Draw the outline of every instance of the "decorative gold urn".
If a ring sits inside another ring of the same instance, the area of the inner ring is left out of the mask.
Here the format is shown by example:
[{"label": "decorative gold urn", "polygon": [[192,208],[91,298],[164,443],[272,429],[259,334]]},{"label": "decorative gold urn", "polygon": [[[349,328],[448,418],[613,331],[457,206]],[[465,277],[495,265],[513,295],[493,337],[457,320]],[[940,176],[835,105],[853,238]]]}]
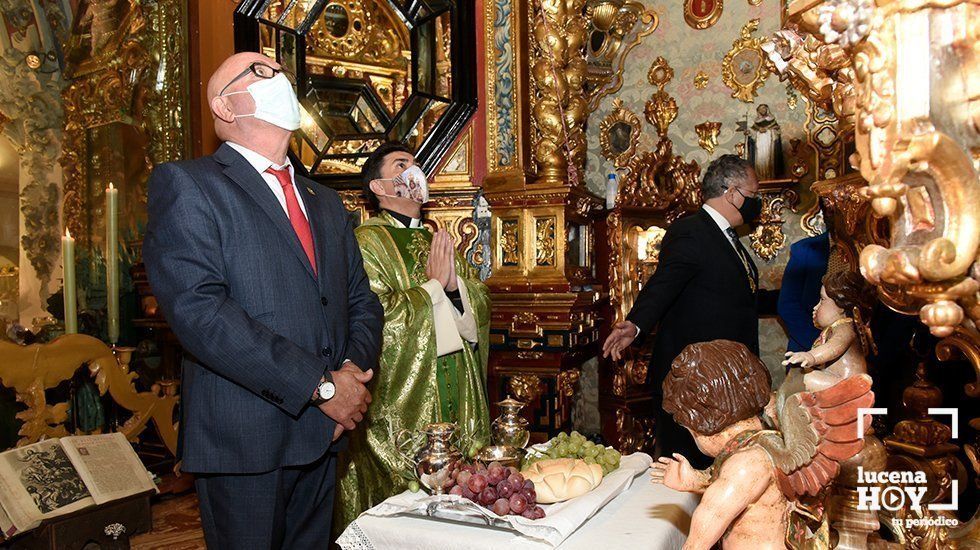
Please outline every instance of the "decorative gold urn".
[{"label": "decorative gold urn", "polygon": [[415,471],[421,484],[432,493],[441,494],[445,492],[445,485],[449,478],[449,472],[454,464],[462,458],[462,453],[450,442],[458,427],[452,423],[434,423],[426,426],[423,431],[427,439],[426,442],[414,457]]},{"label": "decorative gold urn", "polygon": [[495,404],[501,409],[501,414],[492,424],[491,428],[493,445],[503,447],[511,447],[515,449],[524,449],[529,441],[528,421],[519,414],[526,404],[509,397]]}]

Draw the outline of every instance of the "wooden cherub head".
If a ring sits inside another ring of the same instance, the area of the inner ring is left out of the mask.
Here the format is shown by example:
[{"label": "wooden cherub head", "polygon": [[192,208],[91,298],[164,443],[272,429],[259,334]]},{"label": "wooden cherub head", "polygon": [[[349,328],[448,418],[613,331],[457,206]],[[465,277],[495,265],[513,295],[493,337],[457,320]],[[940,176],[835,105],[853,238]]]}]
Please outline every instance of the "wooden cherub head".
[{"label": "wooden cherub head", "polygon": [[829,326],[841,318],[850,317],[859,323],[867,321],[877,300],[875,290],[859,273],[845,270],[827,274],[823,279],[823,286],[821,290],[821,299],[813,309],[813,321],[815,326],[822,329]]},{"label": "wooden cherub head", "polygon": [[773,427],[764,428],[759,415],[770,401],[770,375],[763,363],[742,344],[725,340],[691,344],[675,359],[663,384],[663,407],[679,424],[689,429],[702,452],[716,458],[709,470],[695,470],[684,455],[660,456],[651,470],[651,480],[675,490],[701,494],[701,501],[693,515],[685,548],[706,549],[721,541],[724,548],[782,548],[788,540],[798,540],[801,546],[814,543],[812,533],[826,532],[825,523],[813,530],[794,502],[826,495],[825,489],[839,473],[840,463],[853,457],[863,447],[863,435],[857,431],[858,410],[874,405],[870,376],[862,374],[848,377],[821,391],[798,391],[771,403]]},{"label": "wooden cherub head", "polygon": [[756,421],[770,399],[771,377],[764,363],[743,344],[728,340],[717,340],[688,345],[675,359],[663,384],[663,409],[672,415],[676,422],[690,431],[701,451],[710,456],[717,456],[729,439],[740,432],[754,427],[747,425]]}]

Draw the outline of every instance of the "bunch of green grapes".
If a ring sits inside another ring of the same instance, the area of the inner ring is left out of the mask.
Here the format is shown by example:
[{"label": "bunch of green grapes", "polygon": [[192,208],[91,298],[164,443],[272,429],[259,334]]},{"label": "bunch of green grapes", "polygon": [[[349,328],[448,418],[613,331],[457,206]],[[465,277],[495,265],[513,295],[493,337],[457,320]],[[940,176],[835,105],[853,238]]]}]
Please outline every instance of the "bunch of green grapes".
[{"label": "bunch of green grapes", "polygon": [[525,468],[540,460],[560,458],[572,458],[581,459],[590,464],[598,464],[602,469],[604,477],[619,467],[621,455],[618,451],[593,443],[574,430],[570,435],[563,431],[546,443],[547,447],[543,455],[536,454],[529,455],[525,464]]}]

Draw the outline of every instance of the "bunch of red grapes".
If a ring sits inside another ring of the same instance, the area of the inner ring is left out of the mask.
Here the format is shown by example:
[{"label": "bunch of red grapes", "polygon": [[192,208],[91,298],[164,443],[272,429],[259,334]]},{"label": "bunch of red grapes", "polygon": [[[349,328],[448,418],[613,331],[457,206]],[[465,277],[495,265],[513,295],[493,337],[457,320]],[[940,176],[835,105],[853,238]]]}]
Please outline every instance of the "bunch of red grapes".
[{"label": "bunch of red grapes", "polygon": [[489,509],[499,516],[512,515],[520,515],[528,519],[535,520],[545,517],[545,512],[536,502],[536,494],[533,482],[523,477],[515,467],[503,467],[499,462],[492,462],[486,467],[480,463],[466,463],[458,462],[450,472],[450,478],[447,482],[450,494],[459,495]]}]

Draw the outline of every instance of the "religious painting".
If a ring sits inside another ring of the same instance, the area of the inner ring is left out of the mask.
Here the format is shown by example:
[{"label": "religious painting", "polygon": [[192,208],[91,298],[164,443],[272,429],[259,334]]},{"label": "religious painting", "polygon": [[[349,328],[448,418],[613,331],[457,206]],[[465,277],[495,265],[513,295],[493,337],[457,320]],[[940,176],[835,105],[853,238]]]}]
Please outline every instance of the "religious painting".
[{"label": "religious painting", "polygon": [[600,144],[603,156],[610,160],[619,168],[623,168],[635,152],[639,139],[641,129],[638,116],[624,107],[622,100],[617,98],[614,102],[614,110],[600,122]]},{"label": "religious painting", "polygon": [[695,29],[706,29],[712,26],[717,22],[721,15],[723,10],[723,0],[684,0],[684,18],[688,25]]},{"label": "religious painting", "polygon": [[117,55],[122,40],[129,34],[131,21],[136,10],[135,0],[82,0],[78,6],[78,13],[74,20],[73,27],[67,45],[66,61],[73,78],[103,68],[108,61]]},{"label": "religious painting", "polygon": [[732,97],[747,103],[751,103],[757,95],[757,90],[763,86],[769,73],[766,58],[761,48],[763,39],[751,36],[758,29],[759,19],[752,19],[741,28],[739,37],[733,42],[733,46],[725,56],[722,63],[722,77],[724,82],[732,91]]}]

